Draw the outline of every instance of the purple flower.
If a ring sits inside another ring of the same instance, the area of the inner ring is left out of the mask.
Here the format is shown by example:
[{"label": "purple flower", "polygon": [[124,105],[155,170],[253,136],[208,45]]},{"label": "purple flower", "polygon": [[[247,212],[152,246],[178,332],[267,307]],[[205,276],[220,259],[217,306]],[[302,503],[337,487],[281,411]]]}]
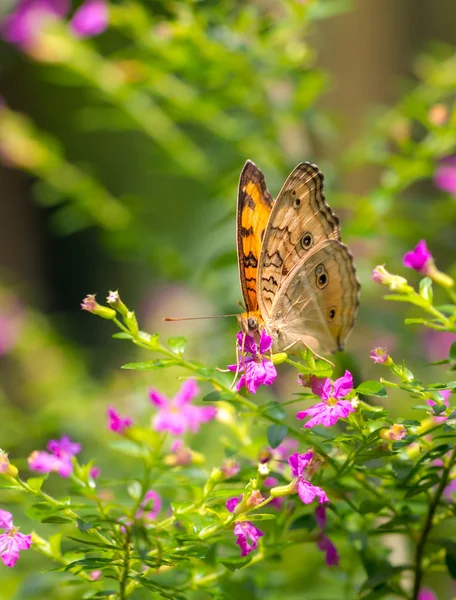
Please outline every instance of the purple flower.
[{"label": "purple flower", "polygon": [[456,196],[456,156],[449,156],[442,160],[439,167],[437,169],[434,178],[434,182],[437,188],[450,193]]},{"label": "purple flower", "polygon": [[188,379],[183,383],[179,392],[170,400],[154,389],[150,390],[149,397],[152,403],[159,408],[159,409],[153,420],[153,428],[157,431],[167,431],[174,435],[180,435],[188,431],[195,433],[199,431],[201,423],[205,423],[213,419],[216,415],[217,409],[211,406],[200,407],[192,405],[191,401],[198,395],[199,391],[196,381],[192,379]]},{"label": "purple flower", "polygon": [[[149,490],[145,495],[144,499],[141,503],[136,515],[137,520],[141,517],[148,521],[152,521],[155,520],[162,507],[162,502],[161,497],[159,493],[153,490]],[[149,509],[149,512],[144,512]]]},{"label": "purple flower", "polygon": [[93,479],[95,480],[96,479],[100,476],[101,472],[101,468],[97,466],[92,466],[89,471],[89,476]]},{"label": "purple flower", "polygon": [[432,589],[426,588],[421,588],[421,589],[418,595],[418,599],[416,600],[438,600],[436,595],[435,594]]},{"label": "purple flower", "polygon": [[381,430],[380,435],[381,438],[388,441],[398,441],[404,438],[407,433],[406,429],[403,425],[399,424],[395,424],[390,428]]},{"label": "purple flower", "polygon": [[324,504],[316,507],[315,512],[315,517],[317,525],[320,529],[324,530],[326,526],[326,508]]},{"label": "purple flower", "polygon": [[32,535],[25,535],[19,532],[17,527],[14,527],[11,513],[0,509],[0,529],[6,530],[0,536],[0,557],[6,567],[14,567],[19,557],[20,551],[30,549],[32,542]]},{"label": "purple flower", "polygon": [[[244,557],[248,555],[251,551],[256,549],[258,545],[258,539],[264,535],[264,533],[248,521],[240,521],[235,524],[234,531],[235,536],[237,536],[236,543],[241,548],[241,556]],[[251,544],[248,543],[250,539]]]},{"label": "purple flower", "polygon": [[87,0],[75,13],[71,21],[70,26],[75,35],[81,38],[95,36],[100,34],[106,30],[108,26],[109,16],[108,3],[104,0]]},{"label": "purple flower", "polygon": [[456,494],[456,479],[452,479],[448,485],[444,488],[443,494],[444,498],[450,501],[454,501],[454,494]]},{"label": "purple flower", "polygon": [[64,436],[59,440],[50,440],[47,446],[49,452],[43,451],[36,451],[32,452],[28,459],[29,468],[42,473],[56,472],[61,476],[65,478],[69,477],[73,471],[73,457],[81,451],[81,445],[77,443],[72,442],[68,436]]},{"label": "purple flower", "polygon": [[132,426],[133,422],[130,416],[123,417],[118,413],[114,407],[111,406],[107,408],[108,424],[108,428],[112,431],[118,433],[122,435],[125,431],[127,429]]},{"label": "purple flower", "polygon": [[433,260],[432,256],[427,247],[425,240],[421,240],[417,245],[412,251],[406,253],[403,258],[403,264],[407,267],[415,270],[425,275],[428,273],[428,269],[430,264]]},{"label": "purple flower", "polygon": [[297,419],[303,419],[308,416],[312,417],[305,425],[306,428],[310,428],[316,425],[321,424],[327,427],[334,425],[340,418],[347,418],[350,413],[355,411],[350,401],[342,399],[353,390],[353,379],[350,372],[346,370],[344,376],[338,379],[334,383],[328,378],[324,379],[316,378],[312,378],[312,390],[314,394],[319,396],[323,401],[310,407],[306,410],[297,413]]},{"label": "purple flower", "polygon": [[325,534],[321,534],[317,542],[317,546],[321,551],[325,552],[325,561],[327,566],[331,566],[338,565],[339,561],[339,556],[337,550],[335,546],[330,539]]},{"label": "purple flower", "polygon": [[383,347],[376,347],[371,351],[370,356],[374,363],[381,364],[383,364],[388,360],[389,356],[387,349]]},{"label": "purple flower", "polygon": [[[270,359],[270,354],[267,358],[265,353],[270,353],[272,346],[272,338],[262,331],[261,334],[258,353],[258,346],[253,337],[242,332],[238,332],[237,337],[237,342],[240,352],[239,364],[227,366],[230,371],[242,374],[236,385],[237,392],[245,385],[250,393],[255,394],[260,385],[271,385],[277,376],[277,372],[275,367]],[[246,357],[244,353],[252,355]]]},{"label": "purple flower", "polygon": [[42,30],[48,21],[55,19],[59,19],[65,16],[69,9],[69,0],[22,0],[18,5],[13,13],[6,17],[1,24],[2,36],[5,41],[16,45],[23,49],[28,50],[34,45]]},{"label": "purple flower", "polygon": [[227,510],[233,514],[237,506],[242,500],[243,498],[243,493],[239,498],[237,497],[233,497],[227,500],[226,505]]},{"label": "purple flower", "polygon": [[237,475],[240,470],[240,464],[232,458],[228,458],[223,461],[221,468],[223,474],[226,479]]},{"label": "purple flower", "polygon": [[313,485],[305,479],[306,469],[313,457],[313,451],[309,451],[304,454],[300,454],[297,452],[290,456],[288,461],[293,475],[297,480],[297,491],[300,498],[304,504],[310,504],[317,497],[319,504],[329,503],[329,499],[323,489]]}]

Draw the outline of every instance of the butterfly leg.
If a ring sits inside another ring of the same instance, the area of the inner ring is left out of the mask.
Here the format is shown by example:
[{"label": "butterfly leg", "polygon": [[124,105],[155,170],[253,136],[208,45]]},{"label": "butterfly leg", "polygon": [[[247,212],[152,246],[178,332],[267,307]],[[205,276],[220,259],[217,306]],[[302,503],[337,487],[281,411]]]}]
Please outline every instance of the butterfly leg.
[{"label": "butterfly leg", "polygon": [[242,357],[242,364],[244,368],[244,374],[245,376],[246,372],[244,357],[244,351],[246,335],[245,332],[243,335],[242,346],[240,350],[237,341],[236,344],[236,362],[237,366],[232,384],[231,383],[230,389],[233,390],[238,376],[240,372],[240,353]]}]

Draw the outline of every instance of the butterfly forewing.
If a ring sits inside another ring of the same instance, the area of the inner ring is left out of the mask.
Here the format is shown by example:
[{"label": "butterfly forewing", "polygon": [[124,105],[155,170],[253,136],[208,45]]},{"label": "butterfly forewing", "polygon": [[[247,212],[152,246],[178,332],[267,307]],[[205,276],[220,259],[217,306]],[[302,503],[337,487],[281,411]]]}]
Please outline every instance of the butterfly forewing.
[{"label": "butterfly forewing", "polygon": [[258,286],[257,278],[261,244],[273,204],[273,199],[266,187],[264,176],[260,169],[251,161],[247,161],[241,173],[238,191],[237,220],[237,247],[239,272],[242,292],[247,312],[254,312],[258,310],[257,290]]},{"label": "butterfly forewing", "polygon": [[258,301],[263,318],[270,314],[275,296],[283,281],[299,263],[312,253],[318,245],[328,239],[340,240],[339,221],[326,202],[323,193],[323,175],[316,166],[309,163],[301,163],[292,171],[282,188],[271,212],[263,240],[258,271],[259,290]]}]

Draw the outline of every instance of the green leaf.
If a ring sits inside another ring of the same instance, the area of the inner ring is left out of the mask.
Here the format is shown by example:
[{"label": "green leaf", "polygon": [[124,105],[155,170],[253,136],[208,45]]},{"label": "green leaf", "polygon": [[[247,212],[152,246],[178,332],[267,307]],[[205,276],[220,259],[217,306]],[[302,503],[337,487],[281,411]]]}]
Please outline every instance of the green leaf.
[{"label": "green leaf", "polygon": [[425,319],[421,318],[407,318],[405,319],[404,320],[404,324],[408,325],[411,324],[425,324],[429,322]]},{"label": "green leaf", "polygon": [[132,499],[136,501],[137,500],[141,497],[142,493],[142,485],[137,481],[133,481],[127,486],[127,491],[129,495]]},{"label": "green leaf", "polygon": [[81,532],[86,532],[94,528],[94,527],[93,523],[88,522],[78,518],[77,520],[77,524],[78,528]]},{"label": "green leaf", "polygon": [[49,543],[51,551],[51,553],[55,556],[59,556],[61,553],[61,546],[62,532],[49,536]]},{"label": "green leaf", "polygon": [[288,427],[285,425],[281,425],[273,424],[268,428],[267,433],[267,437],[269,445],[274,449],[282,443],[288,432]]},{"label": "green leaf", "polygon": [[119,332],[112,335],[112,337],[116,339],[133,339],[133,335],[129,334],[131,333],[123,332]]},{"label": "green leaf", "polygon": [[27,483],[32,490],[36,492],[40,491],[41,488],[45,479],[47,479],[44,477],[34,477],[27,479]]},{"label": "green leaf", "polygon": [[263,414],[278,420],[283,420],[286,418],[287,414],[281,405],[277,402],[272,402],[264,406],[262,410]]},{"label": "green leaf", "polygon": [[58,515],[52,515],[41,519],[42,524],[43,523],[53,523],[57,524],[70,523],[72,522],[72,520],[68,518],[62,517]]},{"label": "green leaf", "polygon": [[456,362],[456,341],[452,343],[452,344],[449,351],[449,359]]},{"label": "green leaf", "polygon": [[373,380],[369,380],[364,382],[358,386],[355,390],[358,394],[361,394],[369,396],[387,397],[387,392],[385,388],[378,382]]},{"label": "green leaf", "polygon": [[447,551],[445,556],[445,560],[448,571],[452,579],[456,579],[456,553],[452,551],[453,552]]},{"label": "green leaf", "polygon": [[135,370],[139,370],[146,371],[159,369],[179,365],[181,364],[180,360],[176,359],[168,358],[159,359],[152,361],[133,363],[129,363],[121,366],[122,369]]},{"label": "green leaf", "polygon": [[386,502],[370,500],[363,500],[359,507],[359,512],[364,515],[372,513],[372,514],[376,514],[380,512],[387,504]]},{"label": "green leaf", "polygon": [[432,280],[428,277],[426,277],[420,281],[419,288],[419,292],[421,297],[431,304],[432,304],[433,298]]},{"label": "green leaf", "polygon": [[304,529],[311,530],[315,528],[316,524],[315,517],[311,514],[302,515],[293,521],[289,527],[289,530]]},{"label": "green leaf", "polygon": [[30,506],[26,510],[26,515],[31,519],[40,521],[45,518],[48,518],[54,514],[59,512],[59,509],[50,504],[46,502],[40,502]]},{"label": "green leaf", "polygon": [[79,566],[85,569],[90,570],[102,568],[111,564],[112,564],[112,558],[96,557],[91,557],[74,561],[65,566],[65,571],[69,570],[74,567]]},{"label": "green leaf", "polygon": [[177,336],[179,337],[172,337],[168,339],[168,345],[171,350],[176,353],[182,355],[184,352],[187,345],[187,339],[181,336]]},{"label": "green leaf", "polygon": [[229,401],[234,399],[235,394],[236,393],[224,390],[223,391],[215,390],[207,394],[203,399],[203,401],[211,402],[224,401]]}]

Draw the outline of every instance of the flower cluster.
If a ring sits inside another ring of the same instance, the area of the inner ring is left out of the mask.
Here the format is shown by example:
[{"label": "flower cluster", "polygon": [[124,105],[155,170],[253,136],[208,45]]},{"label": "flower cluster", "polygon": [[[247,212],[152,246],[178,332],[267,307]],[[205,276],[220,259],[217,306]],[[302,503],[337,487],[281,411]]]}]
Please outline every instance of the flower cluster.
[{"label": "flower cluster", "polygon": [[13,521],[12,514],[7,511],[0,509],[0,529],[4,529],[4,532],[0,534],[0,558],[7,567],[14,567],[19,557],[21,550],[26,550],[30,548],[32,544],[32,535],[25,535],[19,532],[18,528],[14,526]]},{"label": "flower cluster", "polygon": [[[33,49],[43,28],[51,21],[60,20],[66,17],[70,9],[70,0],[21,0],[14,11],[5,18],[1,24],[1,30],[2,36],[6,41],[15,45],[26,51]],[[100,34],[107,28],[109,17],[107,0],[86,0],[75,12],[70,22],[70,30],[77,37],[88,37]]]},{"label": "flower cluster", "polygon": [[297,412],[297,419],[303,419],[310,416],[311,418],[304,426],[308,429],[320,424],[328,427],[332,426],[341,418],[347,418],[355,409],[351,402],[343,399],[353,390],[353,379],[351,373],[347,370],[342,377],[333,382],[329,378],[323,379],[312,377],[312,391],[315,395],[319,396],[322,402],[316,404],[303,411]]},{"label": "flower cluster", "polygon": [[251,394],[255,394],[261,385],[271,385],[274,381],[277,375],[277,371],[270,357],[270,353],[272,348],[272,338],[263,331],[261,331],[259,346],[256,342],[253,337],[242,332],[238,332],[237,337],[237,342],[239,353],[239,360],[237,364],[228,366],[228,369],[233,372],[242,374],[236,385],[236,390],[239,391],[242,387],[246,387]]},{"label": "flower cluster", "polygon": [[61,476],[65,478],[69,477],[73,471],[73,457],[77,455],[81,450],[81,445],[77,443],[72,442],[68,436],[64,436],[59,440],[50,440],[47,446],[49,452],[43,451],[35,451],[29,456],[28,461],[30,469],[43,473],[57,472]]}]

